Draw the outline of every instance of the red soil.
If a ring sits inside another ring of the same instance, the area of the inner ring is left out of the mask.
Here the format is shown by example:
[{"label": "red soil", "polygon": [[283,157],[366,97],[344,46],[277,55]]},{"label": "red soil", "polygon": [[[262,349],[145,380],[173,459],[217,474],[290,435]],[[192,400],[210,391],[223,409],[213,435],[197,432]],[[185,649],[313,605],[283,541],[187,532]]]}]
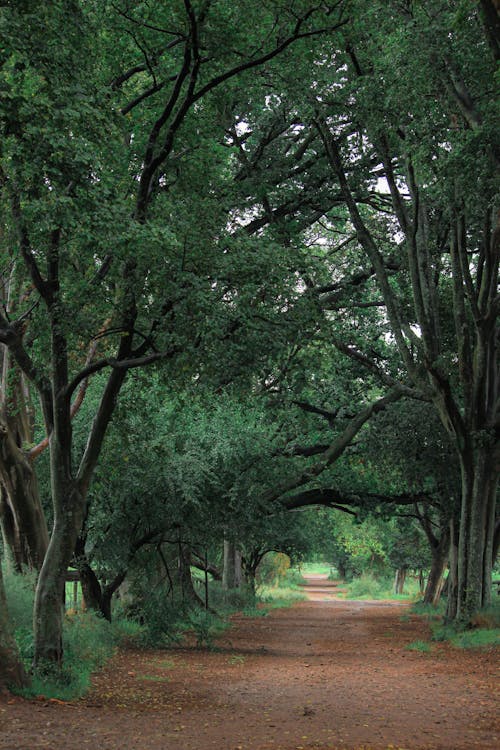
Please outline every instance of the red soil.
[{"label": "red soil", "polygon": [[464,651],[442,644],[433,645],[431,653],[407,650],[406,645],[428,637],[427,625],[399,603],[342,601],[334,598],[334,584],[309,578],[309,601],[254,619],[233,616],[233,627],[220,638],[215,651],[187,647],[166,651],[121,650],[95,678],[91,694],[71,704],[0,697],[0,747],[4,750],[80,750],[86,747],[105,750],[267,750],[388,750],[492,750],[500,746],[500,729],[495,692],[498,669],[498,650]]}]

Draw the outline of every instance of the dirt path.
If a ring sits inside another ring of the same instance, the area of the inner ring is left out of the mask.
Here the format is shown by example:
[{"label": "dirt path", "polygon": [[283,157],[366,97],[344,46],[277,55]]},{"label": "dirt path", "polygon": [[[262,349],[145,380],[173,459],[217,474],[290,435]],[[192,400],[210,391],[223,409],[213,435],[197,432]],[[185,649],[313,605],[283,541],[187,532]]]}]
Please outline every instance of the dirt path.
[{"label": "dirt path", "polygon": [[158,652],[121,651],[95,679],[93,693],[72,705],[0,699],[0,749],[5,750],[80,750],[86,747],[102,750],[309,750],[313,748],[328,750],[397,750],[492,750],[500,746],[500,729],[494,689],[498,676],[498,651],[465,652],[438,643],[429,654],[405,649],[408,644],[427,636],[425,624],[408,614],[405,606],[397,603],[349,602],[335,599],[335,586],[317,577],[309,577],[307,590],[309,601],[250,620],[236,615],[233,628],[225,633],[214,652],[187,648]]}]

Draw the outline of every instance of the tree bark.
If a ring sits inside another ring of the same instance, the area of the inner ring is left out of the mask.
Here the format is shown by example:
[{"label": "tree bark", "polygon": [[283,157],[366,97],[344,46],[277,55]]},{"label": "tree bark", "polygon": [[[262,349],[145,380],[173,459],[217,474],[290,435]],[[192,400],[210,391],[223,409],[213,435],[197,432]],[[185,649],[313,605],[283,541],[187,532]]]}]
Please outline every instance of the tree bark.
[{"label": "tree bark", "polygon": [[2,484],[2,499],[0,503],[0,521],[4,538],[8,545],[17,570],[29,569],[40,570],[48,545],[48,531],[45,517],[41,505],[37,480],[32,464],[23,454],[21,450],[12,444],[11,437],[0,428],[0,480]]},{"label": "tree bark", "polygon": [[492,475],[493,455],[488,446],[478,445],[474,451],[470,450],[461,454],[462,484],[462,494],[461,517],[458,553],[458,577],[456,593],[456,619],[460,624],[467,625],[475,612],[490,602],[494,526],[492,505],[496,492],[497,480]]},{"label": "tree bark", "polygon": [[47,552],[39,577],[35,595],[34,612],[34,628],[35,638],[34,665],[36,666],[45,661],[61,664],[63,657],[63,641],[62,637],[63,617],[63,601],[66,571],[73,557],[76,542],[82,523],[84,500],[75,482],[58,478],[57,472],[53,471],[52,479],[55,516],[53,529]]},{"label": "tree bark", "polygon": [[205,561],[197,554],[193,552],[191,561],[191,565],[202,571],[206,572],[211,575],[215,581],[222,581],[222,573],[220,569],[215,565],[208,561],[205,565]]},{"label": "tree bark", "polygon": [[222,584],[224,589],[227,590],[241,588],[242,578],[241,553],[234,542],[224,539],[224,558]]},{"label": "tree bark", "polygon": [[458,567],[459,545],[459,524],[452,518],[450,521],[450,538],[449,561],[449,573],[446,581],[447,603],[446,617],[447,621],[451,621],[455,620],[457,614],[458,592]]},{"label": "tree bark", "polygon": [[394,593],[401,596],[404,592],[404,587],[406,576],[407,569],[404,567],[397,569],[395,577],[394,589]]},{"label": "tree bark", "polygon": [[444,576],[448,563],[450,551],[450,529],[445,529],[437,543],[431,546],[431,550],[432,558],[431,567],[424,593],[423,602],[435,606],[439,603],[444,583]]},{"label": "tree bark", "polygon": [[49,538],[45,516],[41,504],[37,480],[33,465],[24,446],[31,443],[33,438],[33,422],[22,376],[16,367],[12,365],[9,352],[4,349],[2,360],[0,434],[0,483],[2,487],[2,498],[0,504],[0,522],[4,539],[8,545],[16,570],[31,569],[40,570],[47,549]]},{"label": "tree bark", "polygon": [[189,545],[179,541],[178,568],[178,572],[183,601],[187,604],[193,604],[197,607],[204,608],[204,603],[195,591],[190,569],[191,563],[191,551]]},{"label": "tree bark", "polygon": [[102,590],[101,585],[96,575],[87,560],[78,555],[76,561],[76,565],[79,573],[82,592],[86,607],[98,613],[103,614]]}]

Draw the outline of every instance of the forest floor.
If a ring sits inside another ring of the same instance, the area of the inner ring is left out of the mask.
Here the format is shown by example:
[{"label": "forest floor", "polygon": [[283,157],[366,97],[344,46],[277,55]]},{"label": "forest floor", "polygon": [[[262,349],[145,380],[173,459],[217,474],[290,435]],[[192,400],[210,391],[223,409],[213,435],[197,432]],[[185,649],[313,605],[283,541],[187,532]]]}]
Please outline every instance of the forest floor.
[{"label": "forest floor", "polygon": [[407,645],[430,637],[425,620],[412,615],[405,604],[394,602],[344,601],[336,597],[336,585],[319,576],[308,576],[307,600],[287,609],[274,610],[267,616],[250,619],[236,614],[232,619],[234,625],[219,638],[213,651],[186,646],[164,651],[121,650],[94,679],[92,692],[81,700],[64,704],[47,700],[30,701],[8,696],[0,697],[0,749],[5,750],[80,750],[87,747],[102,750],[342,750],[491,750],[500,746],[500,720],[494,689],[498,687],[498,650],[464,651],[439,642],[428,652],[407,649]]}]

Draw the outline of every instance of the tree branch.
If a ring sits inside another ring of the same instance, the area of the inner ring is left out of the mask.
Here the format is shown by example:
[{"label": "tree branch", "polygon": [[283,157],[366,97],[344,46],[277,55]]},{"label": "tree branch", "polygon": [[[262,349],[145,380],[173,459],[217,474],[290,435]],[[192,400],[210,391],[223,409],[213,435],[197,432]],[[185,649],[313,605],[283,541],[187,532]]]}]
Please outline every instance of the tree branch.
[{"label": "tree branch", "polygon": [[366,422],[377,413],[384,410],[391,403],[400,399],[403,395],[402,389],[395,387],[388,394],[366,406],[355,416],[350,420],[344,429],[321,455],[320,459],[291,478],[284,481],[280,485],[264,494],[262,499],[264,503],[275,501],[294,489],[311,481],[317,477],[340,457]]}]

